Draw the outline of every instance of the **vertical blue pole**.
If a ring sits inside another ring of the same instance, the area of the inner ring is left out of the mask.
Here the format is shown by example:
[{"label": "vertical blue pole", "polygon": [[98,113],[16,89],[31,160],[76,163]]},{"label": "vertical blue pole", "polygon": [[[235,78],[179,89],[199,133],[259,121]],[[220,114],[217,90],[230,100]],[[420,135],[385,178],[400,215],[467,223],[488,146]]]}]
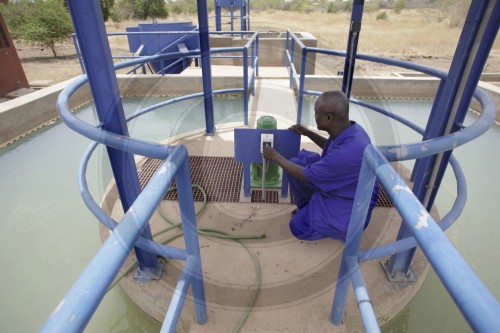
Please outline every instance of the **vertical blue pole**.
[{"label": "vertical blue pole", "polygon": [[248,90],[248,48],[245,46],[243,49],[243,85],[244,109],[244,125],[248,125],[248,105],[249,101]]},{"label": "vertical blue pole", "polygon": [[192,277],[191,282],[196,320],[198,324],[204,324],[207,320],[207,316],[201,259],[194,206],[188,156],[187,151],[183,146],[185,154],[182,165],[176,175],[176,182],[178,187],[179,203],[186,247],[187,256],[195,258],[195,263],[193,270],[190,274]]},{"label": "vertical blue pole", "polygon": [[221,31],[221,8],[218,3],[218,0],[214,0],[215,19],[216,31]]},{"label": "vertical blue pole", "polygon": [[350,97],[353,76],[357,51],[357,48],[363,12],[364,0],[354,0],[353,5],[351,17],[350,28],[347,48],[344,69],[342,91],[347,95],[345,96]]},{"label": "vertical blue pole", "polygon": [[294,66],[294,54],[295,42],[292,35],[291,41],[290,56],[290,89],[294,88],[293,87],[293,73],[292,66]]},{"label": "vertical blue pole", "polygon": [[250,18],[250,0],[247,0],[247,9],[245,17],[246,16],[248,15],[248,18],[245,20],[247,20],[246,27],[248,31],[251,31],[250,23],[251,25]]},{"label": "vertical blue pole", "polygon": [[353,209],[349,223],[347,235],[338,277],[330,317],[330,321],[335,325],[341,324],[347,299],[348,290],[351,280],[348,262],[349,258],[356,258],[360,244],[364,225],[366,220],[376,178],[374,170],[376,168],[370,166],[370,161],[377,157],[373,147],[370,144],[365,150],[355,195]]},{"label": "vertical blue pole", "polygon": [[234,31],[234,6],[230,5],[232,6],[229,6],[230,10],[230,28],[231,32]]},{"label": "vertical blue pole", "polygon": [[301,124],[302,111],[303,105],[304,89],[306,72],[307,56],[307,49],[305,46],[302,50],[300,77],[298,93],[298,101],[297,120],[297,124]]},{"label": "vertical blue pole", "polygon": [[242,4],[240,8],[240,27],[241,31],[247,31],[246,20],[246,12],[245,1],[242,1]]},{"label": "vertical blue pole", "polygon": [[214,114],[213,105],[213,100],[211,67],[210,50],[209,36],[208,13],[207,3],[206,0],[197,0],[198,10],[199,36],[200,40],[201,59],[201,63],[204,97],[205,114],[206,130],[206,134],[212,135],[215,134]]},{"label": "vertical blue pole", "polygon": [[[82,56],[87,73],[90,87],[99,119],[103,125],[103,129],[109,131],[126,136],[129,136],[119,90],[118,84],[113,66],[111,54],[107,38],[100,4],[98,0],[86,1],[68,0],[68,4]],[[141,191],[136,166],[132,155],[113,148],[107,148],[108,155],[124,211],[129,209]],[[154,270],[158,266],[156,256],[135,248],[140,270]],[[143,232],[142,236],[151,240],[152,236],[148,225]]]},{"label": "vertical blue pole", "polygon": [[[456,124],[463,122],[469,105],[499,28],[500,4],[497,0],[478,0],[471,4],[450,68],[448,78],[440,88],[432,109],[426,129],[424,140],[433,138],[457,131],[459,128]],[[417,161],[416,170],[413,175],[414,181],[413,192],[429,211],[432,207],[452,151],[441,154],[439,160],[437,154]],[[415,250],[415,248],[392,256],[388,262],[387,268],[390,273],[402,272],[406,273],[409,269]],[[408,237],[412,234],[406,225],[402,225],[398,233],[398,240]],[[454,126],[448,128],[451,119]]]}]

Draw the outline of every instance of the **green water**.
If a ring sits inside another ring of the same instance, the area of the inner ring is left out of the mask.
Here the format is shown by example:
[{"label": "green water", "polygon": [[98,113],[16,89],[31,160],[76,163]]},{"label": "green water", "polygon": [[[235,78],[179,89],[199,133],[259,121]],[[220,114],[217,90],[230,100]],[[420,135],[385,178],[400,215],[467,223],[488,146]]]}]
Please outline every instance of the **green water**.
[{"label": "green water", "polygon": [[[35,332],[39,329],[97,251],[101,245],[97,221],[86,208],[80,196],[77,181],[77,173],[79,162],[90,141],[72,131],[60,122],[56,122],[0,150],[0,189],[1,193],[0,208],[0,264],[3,273],[0,282],[0,332]],[[203,100],[199,98],[161,109],[131,122],[130,129],[131,135],[138,138],[160,141],[168,136],[203,127]],[[118,288],[114,288],[106,297],[87,327],[86,332],[158,332],[161,326],[146,315],[129,300]],[[103,148],[90,161],[87,176],[89,187],[98,203],[111,176]],[[214,99],[215,119],[217,123],[239,121],[243,119],[242,98],[237,98]],[[137,109],[156,102],[159,98],[131,98],[126,100],[125,109],[128,115]],[[91,107],[87,106],[78,112],[77,117],[95,125],[97,119]]]},{"label": "green water", "polygon": [[[90,142],[70,130],[63,124],[56,122],[37,131],[0,151],[0,188],[2,193],[0,203],[0,263],[3,273],[0,282],[0,332],[34,332],[39,329],[101,245],[97,221],[87,210],[80,197],[76,179],[77,169],[81,156]],[[500,277],[497,255],[500,230],[497,225],[496,192],[500,185],[500,177],[493,176],[500,166],[499,148],[495,144],[500,142],[500,127],[494,126],[481,138],[455,150],[468,180],[468,200],[462,216],[446,233],[494,294],[500,297]],[[471,332],[432,270],[418,294],[408,307],[394,320],[383,328],[384,332]],[[86,332],[159,332],[160,325],[143,313],[116,287],[106,297],[87,327]],[[136,137],[159,141],[170,135],[203,127],[203,102],[199,99],[160,110],[131,123],[131,134]],[[417,141],[420,137],[402,126],[353,106],[351,113],[352,118],[367,128],[375,143],[380,144]],[[102,148],[91,160],[87,176],[91,190],[98,202],[110,178],[110,174]],[[430,101],[386,101],[386,107],[424,126],[430,109]],[[229,99],[221,103],[216,99],[216,123],[242,121],[242,104],[240,99]],[[448,211],[452,204],[455,192],[454,179],[448,172],[437,199],[438,208],[442,212]],[[129,114],[144,104],[152,103],[156,100],[129,99],[125,111]],[[78,117],[95,124],[97,120],[90,107],[78,112]],[[312,118],[310,111],[306,111],[303,119],[310,122]],[[477,116],[469,114],[465,124],[470,124]]]}]

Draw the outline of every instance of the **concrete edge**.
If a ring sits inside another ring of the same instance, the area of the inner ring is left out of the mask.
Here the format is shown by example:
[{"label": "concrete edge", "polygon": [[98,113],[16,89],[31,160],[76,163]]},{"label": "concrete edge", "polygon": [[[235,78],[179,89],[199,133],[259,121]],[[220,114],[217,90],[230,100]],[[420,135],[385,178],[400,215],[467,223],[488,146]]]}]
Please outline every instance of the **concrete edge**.
[{"label": "concrete edge", "polygon": [[[74,79],[71,79],[0,104],[0,148],[9,144],[58,118],[56,103],[59,93]],[[434,98],[439,83],[438,79],[419,77],[408,78],[394,77],[356,77],[352,96],[368,98]],[[154,96],[183,95],[197,91],[203,91],[202,81],[200,77],[171,75],[161,76],[127,75],[118,75],[119,84],[123,96]],[[307,76],[306,81],[307,89],[322,91],[327,86],[341,89],[341,78],[337,76]],[[213,89],[221,89],[241,87],[241,77],[230,76],[212,78]],[[90,88],[85,85],[71,97],[70,106],[74,108],[91,100]],[[493,99],[496,105],[500,105],[500,87],[486,82],[480,82],[479,86],[487,92]],[[474,111],[481,112],[479,104],[476,100],[472,100],[471,107]],[[500,123],[500,107],[496,116],[496,121]],[[141,83],[137,84],[138,79]]]}]

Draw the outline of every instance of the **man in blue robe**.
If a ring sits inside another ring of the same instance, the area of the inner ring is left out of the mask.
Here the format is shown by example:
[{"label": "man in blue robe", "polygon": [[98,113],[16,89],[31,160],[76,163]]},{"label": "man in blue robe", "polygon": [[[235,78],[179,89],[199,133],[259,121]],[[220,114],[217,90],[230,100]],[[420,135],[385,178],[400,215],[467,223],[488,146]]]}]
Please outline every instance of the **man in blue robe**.
[{"label": "man in blue robe", "polygon": [[[271,147],[264,147],[263,153],[265,158],[273,161],[282,167],[288,176],[297,207],[297,211],[290,221],[290,229],[294,237],[305,240],[316,240],[328,237],[345,240],[346,236],[365,147],[371,143],[369,137],[363,128],[353,121],[349,121],[349,102],[346,96],[340,91],[329,91],[321,94],[315,102],[315,119],[318,130],[325,130],[330,136],[325,138],[301,125],[294,125],[290,129],[310,138],[316,144],[323,149],[321,155],[305,150],[301,150],[296,157],[288,160]],[[375,187],[365,225],[365,229],[370,219],[372,210],[378,198],[378,186]]]}]

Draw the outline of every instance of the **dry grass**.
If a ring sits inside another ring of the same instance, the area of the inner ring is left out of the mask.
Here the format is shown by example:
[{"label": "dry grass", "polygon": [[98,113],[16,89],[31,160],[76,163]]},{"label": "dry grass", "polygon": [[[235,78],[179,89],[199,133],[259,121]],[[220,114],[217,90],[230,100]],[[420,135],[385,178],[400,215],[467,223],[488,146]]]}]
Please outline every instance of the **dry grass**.
[{"label": "dry grass", "polygon": [[[387,10],[388,18],[385,20],[376,20],[377,13],[365,13],[358,48],[359,52],[377,55],[421,55],[452,56],[462,28],[450,28],[448,23],[443,20],[439,23],[438,12],[427,9],[419,10],[406,10],[399,14]],[[332,14],[324,13],[318,13],[302,14],[276,11],[272,13],[268,12],[253,15],[253,27],[269,27],[273,29],[283,30],[287,27],[295,31],[309,31],[317,38],[321,47],[336,49],[345,49],[347,36],[349,27],[350,15],[343,13]],[[280,22],[277,25],[271,22]]]},{"label": "dry grass", "polygon": [[[452,56],[461,32],[461,25],[454,28],[449,20],[444,19],[441,11],[430,9],[407,9],[398,14],[391,10],[385,10],[388,19],[378,21],[375,16],[382,11],[364,13],[363,22],[358,49],[362,53],[387,56],[403,56],[407,55],[420,56],[448,57]],[[304,13],[285,11],[267,11],[263,12],[252,12],[251,23],[251,29],[259,31],[285,31],[289,29],[296,32],[305,31],[312,33],[317,39],[320,47],[335,49],[345,49],[350,19],[350,13],[337,13],[333,14],[316,12],[310,13]],[[124,31],[127,26],[137,25],[138,22],[130,21],[126,21],[118,23],[107,23],[107,31]],[[129,48],[125,37],[113,37],[110,42],[112,48]],[[197,16],[171,16],[167,21],[189,21],[197,24]],[[495,49],[500,50],[500,42],[496,42]]]}]

